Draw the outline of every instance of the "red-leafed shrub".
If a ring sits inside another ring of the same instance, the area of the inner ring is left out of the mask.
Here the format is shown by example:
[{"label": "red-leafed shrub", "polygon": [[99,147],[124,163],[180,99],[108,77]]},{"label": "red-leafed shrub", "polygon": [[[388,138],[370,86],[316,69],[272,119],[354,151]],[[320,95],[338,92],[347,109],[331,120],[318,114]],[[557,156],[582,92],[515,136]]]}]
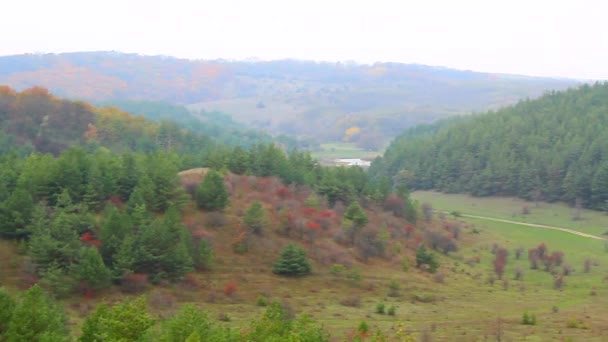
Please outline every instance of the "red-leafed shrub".
[{"label": "red-leafed shrub", "polygon": [[329,210],[324,210],[319,213],[319,216],[323,218],[331,218],[333,215],[333,211]]},{"label": "red-leafed shrub", "polygon": [[282,186],[276,192],[276,194],[279,198],[284,199],[285,199],[291,196],[291,191],[288,187]]},{"label": "red-leafed shrub", "polygon": [[410,224],[409,224],[404,227],[404,229],[405,237],[409,239],[413,234],[415,228],[414,225]]},{"label": "red-leafed shrub", "polygon": [[119,197],[115,196],[110,196],[108,200],[109,200],[109,202],[117,206],[123,206],[124,204],[124,203]]},{"label": "red-leafed shrub", "polygon": [[304,214],[309,217],[314,215],[315,213],[315,208],[311,207],[305,207],[303,210]]},{"label": "red-leafed shrub", "polygon": [[198,229],[193,231],[192,231],[191,235],[193,239],[198,239],[209,238],[211,235],[207,230],[203,229]]},{"label": "red-leafed shrub", "polygon": [[145,290],[148,284],[149,280],[148,276],[146,274],[138,273],[130,274],[124,276],[121,282],[122,291],[128,293],[137,293]]},{"label": "red-leafed shrub", "polygon": [[188,273],[184,278],[181,283],[182,288],[186,289],[187,290],[194,290],[199,289],[201,285],[199,281],[193,273]]},{"label": "red-leafed shrub", "polygon": [[90,232],[87,232],[81,236],[80,241],[84,244],[96,247],[100,247],[101,245],[101,241],[96,239]]},{"label": "red-leafed shrub", "polygon": [[89,288],[87,288],[84,292],[83,297],[85,298],[83,299],[89,300],[93,298],[94,298],[95,294],[96,294],[95,291]]},{"label": "red-leafed shrub", "polygon": [[224,286],[224,290],[223,291],[226,296],[231,297],[236,293],[237,289],[237,284],[234,282],[229,282]]},{"label": "red-leafed shrub", "polygon": [[318,223],[314,221],[309,221],[306,226],[308,229],[317,231],[321,228],[319,223]]},{"label": "red-leafed shrub", "polygon": [[383,205],[384,210],[392,212],[395,216],[399,217],[403,217],[404,213],[405,204],[404,200],[396,196],[392,195],[391,194],[385,201]]}]

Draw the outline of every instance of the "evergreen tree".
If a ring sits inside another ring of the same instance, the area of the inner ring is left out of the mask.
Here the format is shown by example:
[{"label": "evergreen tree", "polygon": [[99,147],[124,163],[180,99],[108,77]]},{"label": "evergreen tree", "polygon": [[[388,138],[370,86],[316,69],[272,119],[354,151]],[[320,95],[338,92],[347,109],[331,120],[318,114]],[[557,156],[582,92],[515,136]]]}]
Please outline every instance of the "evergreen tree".
[{"label": "evergreen tree", "polygon": [[213,252],[213,248],[210,241],[206,239],[201,239],[198,241],[194,241],[194,245],[192,251],[192,257],[194,265],[197,269],[208,269],[211,265],[213,261],[214,254]]},{"label": "evergreen tree", "polygon": [[209,170],[204,179],[199,185],[196,190],[195,196],[198,208],[210,211],[224,209],[228,204],[228,193],[226,189],[222,175],[213,169]]},{"label": "evergreen tree", "polygon": [[122,156],[121,161],[121,166],[119,170],[118,175],[117,184],[119,197],[124,201],[126,201],[130,198],[131,194],[137,185],[138,183],[138,172],[135,158],[133,154],[127,153]]},{"label": "evergreen tree", "polygon": [[11,320],[13,312],[15,307],[15,303],[11,296],[8,294],[4,288],[0,288],[0,338],[6,333],[9,323]]},{"label": "evergreen tree", "polygon": [[306,253],[303,249],[292,244],[288,244],[283,250],[278,261],[274,266],[273,273],[281,275],[295,276],[299,276],[311,273],[311,266],[306,257]]},{"label": "evergreen tree", "polygon": [[104,215],[105,218],[101,226],[100,233],[100,238],[102,242],[101,252],[104,260],[107,265],[112,265],[114,254],[117,252],[126,236],[132,233],[132,227],[130,219],[127,214],[121,213],[115,206],[110,206],[105,210]]},{"label": "evergreen tree", "polygon": [[92,314],[88,316],[83,325],[83,332],[79,340],[83,342],[120,341],[141,341],[150,327],[155,323],[147,311],[146,301],[144,297],[140,297],[136,299],[117,304],[109,308],[104,305],[100,305]]},{"label": "evergreen tree", "polygon": [[257,235],[261,235],[264,229],[268,223],[265,212],[264,208],[259,201],[254,201],[250,206],[244,216],[243,221],[244,225],[247,227],[248,231],[252,233]]},{"label": "evergreen tree", "polygon": [[163,322],[160,336],[157,339],[162,342],[173,342],[192,341],[196,342],[205,341],[240,341],[238,332],[219,326],[215,326],[204,313],[192,305],[184,305],[176,314],[175,316]]},{"label": "evergreen tree", "polygon": [[191,243],[187,240],[189,236],[185,231],[179,220],[179,212],[174,208],[170,208],[162,219],[157,219],[144,229],[140,231],[136,237],[134,247],[135,247],[133,271],[149,274],[154,282],[163,279],[175,280],[181,278],[183,275],[192,270],[193,262],[187,246]]},{"label": "evergreen tree", "polygon": [[608,199],[608,160],[600,166],[596,172],[592,182],[592,194],[591,199],[594,204],[594,208],[600,210],[608,210],[606,206]]},{"label": "evergreen tree", "polygon": [[421,267],[424,265],[426,265],[431,273],[435,272],[439,266],[439,264],[435,257],[433,253],[428,251],[424,245],[421,245],[416,252],[416,259],[417,267]]},{"label": "evergreen tree", "polygon": [[104,192],[104,186],[101,172],[97,164],[98,163],[93,162],[87,175],[87,182],[84,195],[84,201],[87,206],[90,210],[95,212],[100,211],[106,199],[106,195]]},{"label": "evergreen tree", "polygon": [[4,203],[0,204],[0,236],[8,237],[12,238],[22,236],[26,227],[30,222],[34,204],[29,193],[23,189],[17,188]]},{"label": "evergreen tree", "polygon": [[72,273],[77,280],[85,282],[90,289],[99,290],[110,286],[111,276],[110,270],[105,265],[101,256],[95,247],[83,247],[80,251],[78,261],[79,262],[72,267]]},{"label": "evergreen tree", "polygon": [[67,319],[62,309],[52,300],[48,297],[38,285],[35,285],[23,294],[23,298],[17,304],[13,312],[11,320],[8,325],[6,336],[8,342],[43,341],[68,341],[66,325]]},{"label": "evergreen tree", "polygon": [[246,173],[248,168],[249,163],[249,157],[246,151],[240,146],[236,146],[233,150],[230,156],[228,163],[228,169],[232,172],[238,175],[242,175]]},{"label": "evergreen tree", "polygon": [[354,244],[357,235],[365,226],[368,222],[368,217],[358,203],[354,202],[348,207],[344,214],[344,218],[350,223],[345,226],[351,239],[351,243]]}]

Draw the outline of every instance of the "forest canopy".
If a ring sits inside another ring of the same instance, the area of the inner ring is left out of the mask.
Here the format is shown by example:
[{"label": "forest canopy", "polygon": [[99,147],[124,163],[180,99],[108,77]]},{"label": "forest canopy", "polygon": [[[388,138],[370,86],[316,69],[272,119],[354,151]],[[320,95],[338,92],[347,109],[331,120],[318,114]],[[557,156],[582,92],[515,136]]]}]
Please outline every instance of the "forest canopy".
[{"label": "forest canopy", "polygon": [[479,196],[499,195],[516,196],[530,200],[564,201],[573,204],[578,203],[590,208],[607,209],[608,193],[608,132],[605,128],[608,124],[608,83],[598,83],[560,92],[551,92],[536,100],[525,100],[515,105],[497,111],[405,132],[391,144],[384,157],[375,161],[370,170],[371,176],[376,178],[389,177],[394,180],[405,178],[412,189],[434,189],[446,192],[464,192]]}]

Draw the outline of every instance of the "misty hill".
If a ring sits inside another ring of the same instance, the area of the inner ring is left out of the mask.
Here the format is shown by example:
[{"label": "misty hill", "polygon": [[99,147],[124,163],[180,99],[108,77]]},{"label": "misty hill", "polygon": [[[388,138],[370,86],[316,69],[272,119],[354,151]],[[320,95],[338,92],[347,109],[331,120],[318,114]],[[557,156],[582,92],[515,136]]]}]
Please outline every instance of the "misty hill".
[{"label": "misty hill", "polygon": [[501,110],[427,127],[421,127],[407,131],[393,142],[383,158],[375,161],[370,170],[374,177],[389,176],[407,180],[413,189],[435,189],[447,192],[467,192],[477,196],[498,195],[518,196],[527,199],[544,199],[550,201],[565,201],[572,204],[578,203],[595,209],[608,209],[608,132],[605,128],[608,124],[608,83],[599,83],[592,86],[584,85],[577,89],[560,92],[552,92],[536,100],[527,100]]},{"label": "misty hill", "polygon": [[577,83],[572,80],[565,80],[482,73],[418,65],[391,63],[379,63],[372,65],[362,65],[351,63],[324,63],[290,60],[266,62],[216,60],[212,61],[195,61],[162,56],[145,56],[112,52],[88,52],[82,53],[23,55],[0,57],[0,83],[20,90],[36,85],[47,87],[54,93],[61,96],[98,101],[111,100],[143,100],[162,101],[184,105],[197,110],[225,112],[238,121],[274,132],[313,136],[323,140],[347,140],[359,143],[363,147],[375,149],[407,127],[422,123],[429,123],[443,117],[500,107],[526,97],[536,97],[551,89],[564,89]]},{"label": "misty hill", "polygon": [[[6,86],[0,86],[0,152],[16,150],[25,155],[32,151],[56,154],[73,145],[85,145],[89,150],[101,146],[117,151],[131,151],[150,152],[162,150],[171,150],[181,153],[203,154],[207,151],[226,145],[247,147],[262,143],[267,144],[276,140],[289,148],[296,143],[293,139],[286,138],[275,140],[267,134],[252,130],[232,122],[230,118],[220,113],[203,113],[197,117],[182,107],[156,102],[146,102],[124,101],[117,103],[106,103],[97,107],[83,101],[75,101],[59,98],[53,95],[45,88],[35,87],[18,92]],[[129,110],[128,112],[110,104],[118,105]]]}]

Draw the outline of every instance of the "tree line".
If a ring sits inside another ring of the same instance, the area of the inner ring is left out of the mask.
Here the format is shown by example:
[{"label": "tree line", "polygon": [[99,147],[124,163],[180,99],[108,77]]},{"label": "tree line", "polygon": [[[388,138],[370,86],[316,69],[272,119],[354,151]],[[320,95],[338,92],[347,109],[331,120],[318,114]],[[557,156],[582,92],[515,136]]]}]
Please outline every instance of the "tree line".
[{"label": "tree line", "polygon": [[516,105],[499,110],[405,132],[391,144],[384,156],[373,163],[370,169],[370,177],[380,179],[385,177],[406,182],[412,189],[434,189],[446,192],[464,192],[479,196],[501,195],[516,196],[529,200],[561,201],[600,210],[608,210],[608,132],[605,128],[608,123],[608,83],[598,83],[560,92],[551,92],[536,100],[524,100]]}]

